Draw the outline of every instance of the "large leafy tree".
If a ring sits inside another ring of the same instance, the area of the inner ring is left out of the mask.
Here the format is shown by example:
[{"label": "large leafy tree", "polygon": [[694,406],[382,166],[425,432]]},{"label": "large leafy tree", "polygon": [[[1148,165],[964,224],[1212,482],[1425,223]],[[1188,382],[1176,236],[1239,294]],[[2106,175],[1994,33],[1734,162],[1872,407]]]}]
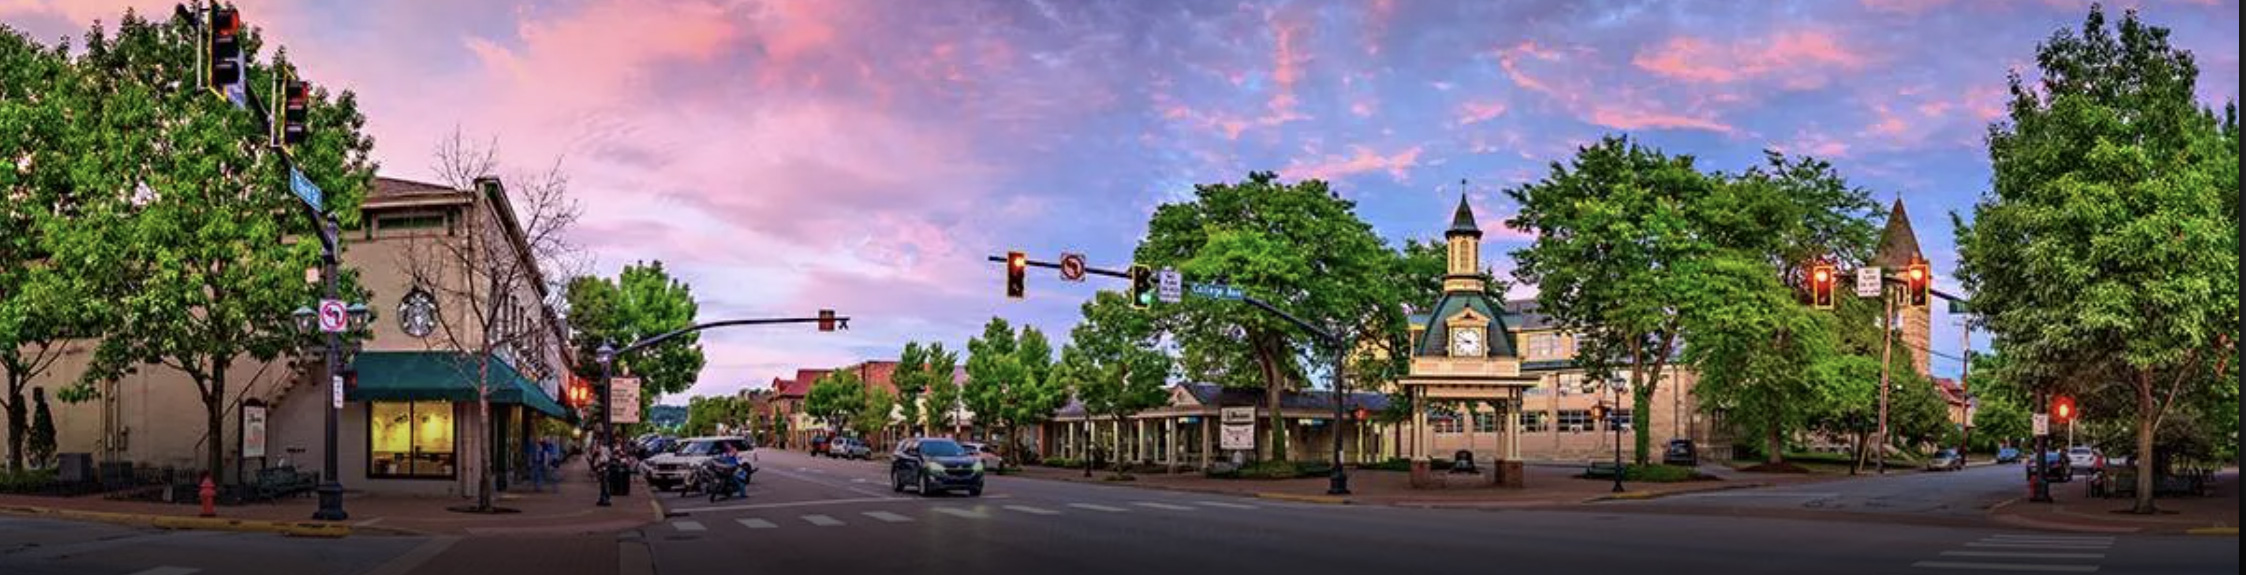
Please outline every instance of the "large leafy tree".
[{"label": "large leafy tree", "polygon": [[854,371],[840,370],[827,372],[816,380],[807,394],[804,405],[804,412],[819,420],[831,430],[838,430],[848,426],[851,418],[862,411],[869,401],[863,380]]},{"label": "large leafy tree", "polygon": [[[649,337],[692,326],[699,310],[689,285],[670,275],[660,260],[626,265],[615,280],[588,275],[569,279],[564,291],[570,325],[576,330],[571,343],[581,369],[596,370],[583,375],[597,376],[598,364],[593,361],[596,351],[604,342],[619,348]],[[619,374],[630,374],[642,378],[643,390],[641,397],[643,411],[663,395],[682,393],[693,386],[706,362],[697,333],[688,333],[626,356],[615,357],[613,369]]]},{"label": "large leafy tree", "polygon": [[929,434],[934,434],[943,429],[955,427],[959,422],[960,409],[964,404],[963,389],[955,375],[959,368],[958,351],[940,349],[940,343],[930,354],[927,370],[933,377],[925,382],[926,386],[923,414]]},{"label": "large leafy tree", "polygon": [[1546,178],[1509,189],[1504,193],[1522,207],[1506,225],[1538,234],[1531,246],[1515,251],[1515,278],[1538,287],[1538,308],[1560,327],[1581,337],[1575,360],[1594,379],[1605,379],[1626,368],[1633,395],[1636,461],[1643,465],[1649,458],[1651,401],[1662,374],[1683,341],[1686,305],[1696,297],[1715,247],[1696,218],[1696,206],[1721,186],[1719,179],[1697,169],[1691,156],[1670,156],[1617,135],[1580,149],[1567,166],[1555,162]]},{"label": "large leafy tree", "polygon": [[[2032,84],[2016,71],[2009,76],[2009,116],[1988,130],[1994,185],[1975,205],[1972,222],[1956,217],[1961,280],[1972,293],[1978,321],[2008,346],[2012,361],[2060,366],[2078,377],[2117,380],[2128,386],[2135,410],[2138,477],[2153,477],[2156,433],[2176,400],[2205,385],[2232,385],[2238,320],[2238,152],[2234,104],[2219,116],[2194,101],[2198,68],[2192,54],[2170,46],[2166,29],[2145,24],[2132,11],[2111,28],[2101,7],[2093,7],[2080,30],[2061,30],[2036,47],[2040,79]],[[2155,513],[2151,489],[2138,489],[2134,511]]]},{"label": "large leafy tree", "polygon": [[939,417],[949,417],[952,403],[957,400],[957,385],[952,381],[957,359],[956,352],[946,350],[940,341],[923,346],[917,342],[908,342],[900,355],[899,364],[892,378],[898,390],[898,400],[904,422],[907,426],[916,427],[924,433],[932,433]]},{"label": "large leafy tree", "polygon": [[1054,375],[1053,350],[1041,331],[1032,326],[1023,326],[1017,333],[1004,319],[994,317],[985,326],[983,334],[968,341],[967,383],[961,391],[965,405],[973,412],[977,425],[988,430],[1004,430],[1008,460],[1021,461],[1020,428],[1047,420],[1067,399],[1066,385]]},{"label": "large leafy tree", "polygon": [[[100,142],[97,153],[78,168],[110,171],[73,184],[83,189],[69,225],[52,228],[50,259],[67,266],[101,266],[108,281],[90,288],[119,322],[102,341],[81,381],[91,386],[143,366],[157,365],[186,374],[197,387],[205,413],[206,466],[215,475],[225,468],[222,426],[232,395],[230,378],[239,362],[274,360],[301,344],[290,312],[315,300],[317,286],[304,282],[304,270],[318,265],[320,248],[300,200],[288,193],[287,172],[252,115],[196,86],[198,37],[186,18],[155,22],[127,11],[112,36],[97,26],[85,35],[85,52],[75,60],[91,93],[84,113],[106,118],[100,132],[74,136]],[[317,71],[301,70],[297,75],[311,82],[308,141],[291,149],[297,168],[326,191],[326,208],[345,228],[358,224],[358,207],[374,175],[370,139],[360,132],[365,122],[350,91],[335,93],[320,85]],[[254,27],[244,36],[245,86],[269,87],[281,59],[261,62],[262,35]],[[355,281],[347,272],[344,283],[355,294]]]},{"label": "large leafy tree", "polygon": [[[1171,369],[1170,357],[1156,348],[1159,333],[1151,316],[1131,306],[1127,296],[1114,292],[1103,291],[1081,306],[1082,320],[1072,329],[1070,342],[1063,347],[1056,375],[1084,406],[1087,414],[1103,416],[1120,422],[1142,411],[1164,405],[1168,399],[1166,386]],[[1117,458],[1116,473],[1123,474],[1125,462]]]},{"label": "large leafy tree", "polygon": [[[1196,185],[1192,200],[1158,206],[1148,225],[1148,234],[1135,251],[1134,261],[1156,267],[1175,267],[1192,281],[1226,283],[1316,325],[1355,336],[1358,326],[1374,326],[1395,345],[1403,328],[1397,284],[1424,278],[1399,279],[1399,258],[1355,212],[1355,205],[1317,179],[1285,184],[1270,172],[1253,172],[1242,182]],[[1310,362],[1322,365],[1332,357],[1316,338],[1280,318],[1239,302],[1193,298],[1160,308],[1158,324],[1181,348],[1180,366],[1187,377],[1231,387],[1263,389],[1269,404],[1278,405],[1284,392],[1306,383]],[[1274,432],[1265,458],[1284,461],[1288,457],[1286,433]],[[1270,430],[1287,429],[1277,410],[1271,410]],[[1390,354],[1387,361],[1405,361],[1400,355]]]},{"label": "large leafy tree", "polygon": [[873,438],[889,427],[892,422],[897,402],[896,396],[881,388],[873,388],[862,391],[864,399],[856,411],[847,415],[848,426],[862,438]]}]

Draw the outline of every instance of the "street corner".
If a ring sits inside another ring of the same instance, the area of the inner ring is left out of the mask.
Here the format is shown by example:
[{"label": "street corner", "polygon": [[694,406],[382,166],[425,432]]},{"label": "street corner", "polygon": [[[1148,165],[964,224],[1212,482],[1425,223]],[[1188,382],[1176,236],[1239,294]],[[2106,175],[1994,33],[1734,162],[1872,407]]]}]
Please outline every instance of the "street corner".
[{"label": "street corner", "polygon": [[1346,497],[1329,495],[1309,495],[1273,492],[1259,492],[1254,494],[1255,498],[1284,501],[1336,505],[1344,505],[1351,504],[1352,500]]},{"label": "street corner", "polygon": [[1649,500],[1678,495],[1770,487],[1771,483],[1749,482],[1747,483],[1728,483],[1682,487],[1674,489],[1653,489],[1638,491],[1628,491],[1591,497],[1581,501],[1581,503],[1592,503],[1608,501],[1626,501]]},{"label": "street corner", "polygon": [[0,514],[116,524],[178,530],[209,530],[275,533],[293,537],[338,538],[350,536],[354,529],[347,524],[311,521],[280,521],[94,511],[19,505],[15,506],[0,506]]}]

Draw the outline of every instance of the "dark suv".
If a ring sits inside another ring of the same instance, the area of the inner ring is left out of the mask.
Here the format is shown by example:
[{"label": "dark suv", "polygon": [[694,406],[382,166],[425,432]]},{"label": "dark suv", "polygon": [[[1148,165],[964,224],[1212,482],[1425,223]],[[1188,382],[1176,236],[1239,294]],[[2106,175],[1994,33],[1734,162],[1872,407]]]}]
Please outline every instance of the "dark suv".
[{"label": "dark suv", "polygon": [[947,491],[963,489],[971,496],[980,496],[983,488],[983,464],[977,456],[953,440],[942,438],[916,438],[902,442],[892,456],[890,475],[893,491],[901,492],[911,485],[924,497]]}]

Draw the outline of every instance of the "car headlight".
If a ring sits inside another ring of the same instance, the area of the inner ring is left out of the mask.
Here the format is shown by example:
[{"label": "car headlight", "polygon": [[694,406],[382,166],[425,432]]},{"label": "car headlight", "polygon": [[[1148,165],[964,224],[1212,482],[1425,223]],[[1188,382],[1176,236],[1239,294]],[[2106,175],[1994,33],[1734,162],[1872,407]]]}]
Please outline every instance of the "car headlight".
[{"label": "car headlight", "polygon": [[945,468],[941,463],[933,461],[929,461],[925,463],[925,468],[930,471],[940,473],[946,470]]},{"label": "car headlight", "polygon": [[972,464],[971,468],[974,472],[979,473],[984,471],[984,465],[982,461],[978,460]]}]

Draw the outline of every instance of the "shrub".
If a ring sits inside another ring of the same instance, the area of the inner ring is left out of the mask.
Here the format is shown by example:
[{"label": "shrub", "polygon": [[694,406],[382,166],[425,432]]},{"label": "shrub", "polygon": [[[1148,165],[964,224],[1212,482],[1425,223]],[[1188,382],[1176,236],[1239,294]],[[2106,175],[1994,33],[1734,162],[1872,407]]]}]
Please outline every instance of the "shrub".
[{"label": "shrub", "polygon": [[20,471],[11,471],[0,470],[0,493],[27,493],[38,492],[54,483],[57,471],[51,468],[42,469],[28,469]]},{"label": "shrub", "polygon": [[1410,460],[1403,458],[1392,458],[1378,463],[1364,465],[1362,469],[1392,471],[1409,471],[1410,467]]},{"label": "shrub", "polygon": [[1244,478],[1257,479],[1290,479],[1298,476],[1300,470],[1298,466],[1292,462],[1282,461],[1259,461],[1246,466],[1240,471],[1239,475]]},{"label": "shrub", "polygon": [[1625,477],[1625,481],[1661,483],[1694,481],[1713,478],[1705,476],[1689,467],[1666,465],[1629,465]]},{"label": "shrub", "polygon": [[1045,466],[1050,467],[1069,468],[1080,467],[1081,463],[1071,458],[1055,456],[1046,458],[1041,462]]}]

